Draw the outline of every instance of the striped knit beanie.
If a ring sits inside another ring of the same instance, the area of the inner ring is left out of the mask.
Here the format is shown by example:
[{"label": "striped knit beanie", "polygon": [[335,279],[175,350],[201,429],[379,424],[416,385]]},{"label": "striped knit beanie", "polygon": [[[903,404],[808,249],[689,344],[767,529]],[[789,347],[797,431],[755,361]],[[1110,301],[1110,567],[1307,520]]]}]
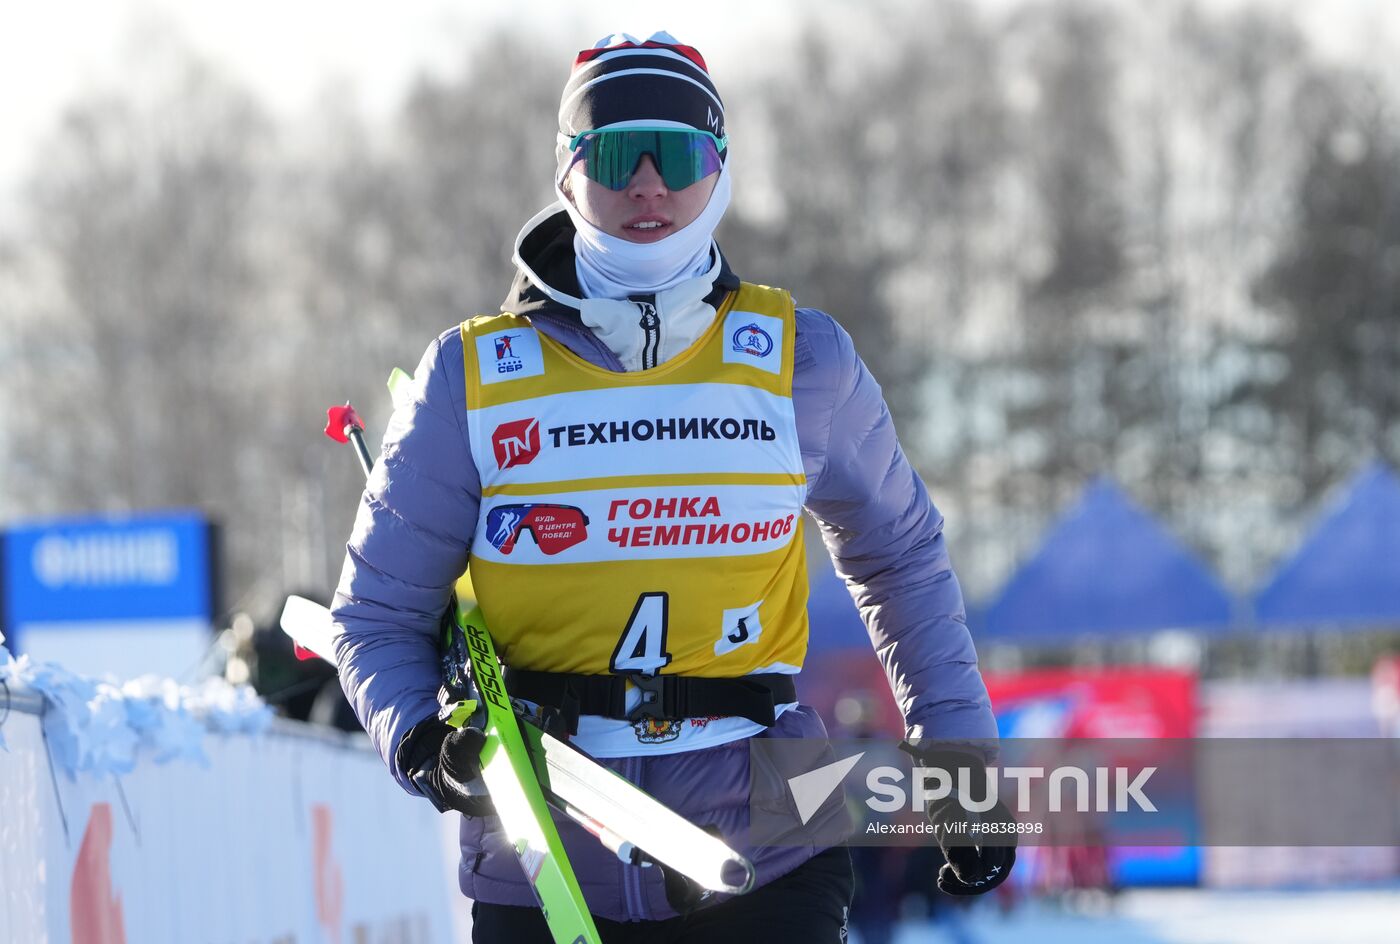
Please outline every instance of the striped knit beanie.
[{"label": "striped knit beanie", "polygon": [[593,48],[579,52],[562,95],[558,118],[561,156],[574,136],[583,131],[598,130],[613,126],[640,125],[689,127],[725,137],[724,107],[700,53],[692,47],[683,45],[666,32],[657,32],[644,41],[626,34],[614,34],[599,41]]}]

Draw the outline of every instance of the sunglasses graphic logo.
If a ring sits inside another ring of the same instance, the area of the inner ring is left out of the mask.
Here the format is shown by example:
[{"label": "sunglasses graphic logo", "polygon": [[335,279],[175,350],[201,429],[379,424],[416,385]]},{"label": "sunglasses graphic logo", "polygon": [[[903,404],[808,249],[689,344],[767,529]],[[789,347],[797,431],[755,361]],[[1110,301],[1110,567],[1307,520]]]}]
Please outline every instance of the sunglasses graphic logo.
[{"label": "sunglasses graphic logo", "polygon": [[552,556],[584,541],[587,537],[588,518],[580,508],[566,505],[525,503],[500,505],[488,511],[486,536],[490,543],[504,555],[511,555],[522,532],[529,532],[542,553]]}]

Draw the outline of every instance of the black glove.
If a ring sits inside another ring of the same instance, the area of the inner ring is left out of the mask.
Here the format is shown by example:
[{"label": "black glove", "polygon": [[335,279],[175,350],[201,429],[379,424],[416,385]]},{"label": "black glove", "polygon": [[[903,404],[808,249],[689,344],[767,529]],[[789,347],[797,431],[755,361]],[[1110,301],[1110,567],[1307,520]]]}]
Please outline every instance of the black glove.
[{"label": "black glove", "polygon": [[995,825],[1015,823],[1008,809],[1000,800],[986,813],[975,813],[964,809],[956,794],[957,773],[959,768],[969,768],[973,799],[985,799],[985,763],[981,757],[967,753],[943,750],[925,753],[910,745],[909,749],[921,766],[945,769],[953,777],[955,795],[929,802],[927,812],[935,827],[935,837],[946,860],[939,872],[937,884],[941,892],[956,896],[980,895],[997,887],[1008,878],[1015,861],[1016,832],[996,830]]},{"label": "black glove", "polygon": [[435,716],[418,723],[403,736],[395,753],[395,765],[440,812],[455,810],[469,816],[491,815],[494,810],[484,785],[480,779],[480,753],[485,741],[485,733],[481,728],[471,725],[455,728]]}]

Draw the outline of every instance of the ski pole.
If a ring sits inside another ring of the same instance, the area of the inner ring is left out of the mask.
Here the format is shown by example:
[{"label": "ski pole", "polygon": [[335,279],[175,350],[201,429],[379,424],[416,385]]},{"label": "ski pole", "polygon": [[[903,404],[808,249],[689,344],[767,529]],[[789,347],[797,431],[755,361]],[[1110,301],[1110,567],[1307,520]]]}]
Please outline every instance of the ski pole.
[{"label": "ski pole", "polygon": [[367,478],[372,473],[373,460],[365,443],[363,434],[364,424],[348,400],[344,405],[331,407],[327,412],[328,421],[324,431],[327,436],[340,443],[352,443],[362,468]]},{"label": "ski pole", "polygon": [[[560,944],[602,944],[548,808],[560,801],[541,786],[534,762],[528,752],[514,709],[506,697],[495,653],[478,610],[463,618],[454,596],[451,606],[459,626],[474,637],[474,645],[468,647],[473,673],[480,681],[486,738],[481,755],[481,775],[513,850],[532,886],[553,939]],[[364,425],[348,401],[344,406],[330,407],[325,432],[333,440],[352,443],[366,477],[371,475],[374,463],[363,440]],[[585,829],[593,822],[584,820]]]}]

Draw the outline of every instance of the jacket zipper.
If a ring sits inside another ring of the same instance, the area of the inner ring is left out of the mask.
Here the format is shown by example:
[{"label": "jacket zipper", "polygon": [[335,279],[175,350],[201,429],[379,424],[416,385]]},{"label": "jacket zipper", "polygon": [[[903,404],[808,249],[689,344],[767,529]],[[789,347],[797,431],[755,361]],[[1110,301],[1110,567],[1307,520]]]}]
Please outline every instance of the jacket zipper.
[{"label": "jacket zipper", "polygon": [[641,366],[643,370],[654,368],[658,364],[660,336],[660,319],[656,309],[654,295],[635,296],[632,300],[640,312],[639,326],[643,329],[644,337]]}]

